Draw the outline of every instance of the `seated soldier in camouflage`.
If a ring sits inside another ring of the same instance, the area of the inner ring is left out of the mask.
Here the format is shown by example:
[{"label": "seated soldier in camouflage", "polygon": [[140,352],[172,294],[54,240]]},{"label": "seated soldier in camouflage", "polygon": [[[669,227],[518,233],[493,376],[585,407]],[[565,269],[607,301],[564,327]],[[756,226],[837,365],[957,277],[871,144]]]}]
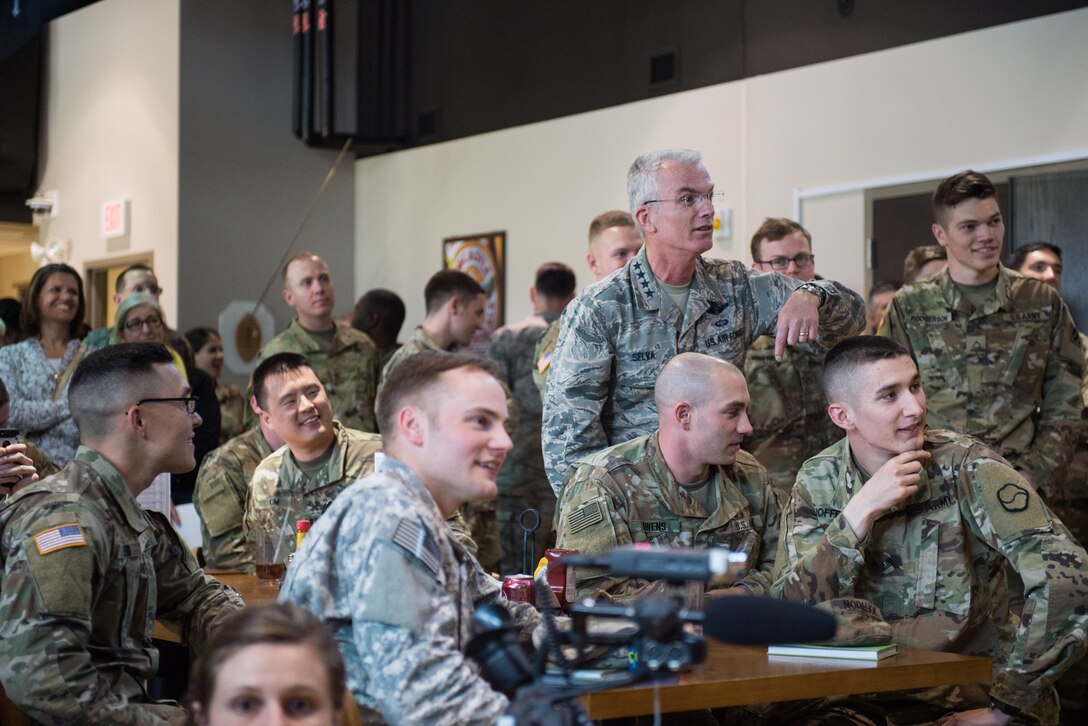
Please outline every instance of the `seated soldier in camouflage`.
[{"label": "seated soldier in camouflage", "polygon": [[[702,353],[683,353],[668,361],[656,381],[654,396],[660,422],[656,432],[603,450],[578,461],[566,474],[559,503],[558,546],[586,553],[606,553],[617,546],[641,542],[680,547],[723,547],[748,554],[749,572],[731,588],[711,589],[710,594],[768,594],[777,541],[778,508],[768,471],[753,457],[739,448],[744,437],[751,429],[747,413],[749,397],[743,374],[734,365]],[[663,583],[614,577],[596,568],[576,568],[575,575],[578,596],[604,597],[621,603],[663,587]]]},{"label": "seated soldier in camouflage", "polygon": [[[493,725],[509,704],[505,697],[491,688],[464,656],[475,606],[500,600],[499,584],[483,571],[475,557],[455,539],[445,522],[463,503],[495,498],[497,473],[512,444],[505,428],[508,414],[504,391],[488,362],[462,355],[422,352],[407,359],[391,373],[379,395],[378,416],[385,439],[385,457],[375,473],[349,487],[336,499],[304,540],[281,590],[280,600],[304,606],[330,627],[345,661],[349,689],[362,709],[365,723]],[[534,608],[526,603],[509,604],[520,631],[527,635],[541,622]]]},{"label": "seated soldier in camouflage", "polygon": [[259,426],[232,438],[208,454],[200,466],[192,501],[200,520],[203,555],[206,567],[211,570],[254,572],[254,560],[243,529],[243,522],[252,477],[258,465],[285,443],[265,419],[259,419]]},{"label": "seated soldier in camouflage", "polygon": [[[877,604],[900,645],[993,658],[993,682],[872,697],[900,724],[942,719],[941,723],[1026,723],[1053,722],[1057,712],[1051,683],[1084,653],[1088,613],[1083,606],[1088,592],[1088,555],[1041,500],[1034,488],[1001,457],[975,438],[949,431],[926,429],[926,399],[916,365],[903,346],[883,338],[863,336],[845,340],[830,351],[823,366],[829,417],[846,432],[846,438],[804,463],[782,518],[782,532],[774,594],[814,603],[841,597],[859,597]],[[1009,611],[1005,563],[1024,581],[1023,613]]]},{"label": "seated soldier in camouflage", "polygon": [[[280,353],[263,360],[252,375],[254,398],[260,420],[286,443],[262,461],[253,472],[245,508],[244,531],[251,544],[256,527],[293,529],[297,520],[304,519],[314,522],[341,491],[353,482],[373,472],[375,456],[381,449],[381,436],[348,428],[332,418],[332,410],[323,386],[305,358],[293,353]],[[475,552],[475,546],[460,515],[455,513],[449,523],[463,543]]]},{"label": "seated soldier in camouflage", "polygon": [[150,342],[110,346],[85,356],[71,378],[68,403],[82,442],[73,461],[52,477],[26,487],[0,506],[0,679],[9,698],[38,724],[151,724],[185,716],[177,704],[152,702],[145,684],[157,672],[158,652],[151,639],[154,620],[166,622],[200,652],[223,619],[244,605],[236,593],[204,574],[163,515],[142,509],[135,498],[162,472],[183,472],[194,468],[193,432],[201,423],[192,394],[165,347]]},{"label": "seated soldier in camouflage", "polygon": [[255,528],[293,530],[297,520],[316,520],[338,494],[351,483],[373,471],[375,454],[381,450],[380,435],[350,429],[333,419],[332,409],[323,385],[305,358],[295,353],[277,353],[261,362],[251,377],[259,419],[278,434],[285,444],[256,466],[249,488],[244,528],[251,542]]}]

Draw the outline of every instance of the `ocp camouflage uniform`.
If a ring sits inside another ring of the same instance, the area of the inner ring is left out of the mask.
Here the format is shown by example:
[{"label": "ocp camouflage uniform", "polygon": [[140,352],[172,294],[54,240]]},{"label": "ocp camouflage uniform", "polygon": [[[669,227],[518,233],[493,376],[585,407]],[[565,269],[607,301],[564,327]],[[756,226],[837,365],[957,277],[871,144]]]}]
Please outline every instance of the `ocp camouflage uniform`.
[{"label": "ocp camouflage uniform", "polygon": [[[541,399],[533,379],[536,341],[549,323],[557,320],[559,314],[547,312],[529,316],[526,320],[499,329],[493,335],[488,354],[498,365],[500,379],[512,393],[518,408],[517,425],[511,427],[512,450],[508,453],[497,478],[498,494],[496,511],[502,554],[501,573],[511,574],[523,571],[522,554],[524,535],[518,516],[527,508],[536,508],[541,516],[541,522],[532,539],[536,559],[542,557],[545,549],[554,544],[554,516],[556,500],[545,474],[541,448]],[[528,566],[531,570],[536,564],[531,557]]]},{"label": "ocp camouflage uniform", "polygon": [[[913,699],[931,704],[940,713],[988,706],[989,696],[1048,720],[1053,717],[1052,681],[1084,653],[1088,613],[1083,606],[1088,593],[1088,555],[1044,504],[1033,488],[993,451],[972,437],[928,428],[923,448],[930,453],[918,491],[891,513],[876,520],[866,538],[859,540],[841,513],[868,478],[854,463],[846,438],[805,463],[783,514],[777,577],[772,593],[795,600],[818,602],[840,597],[859,597],[877,604],[900,646],[992,657],[994,665],[992,686],[974,684],[884,695],[883,699]],[[1008,562],[1024,582],[1025,600],[1022,619],[1009,610],[1004,563]]]},{"label": "ocp camouflage uniform", "polygon": [[220,438],[219,443],[223,444],[246,430],[245,421],[245,411],[250,410],[243,399],[242,394],[238,387],[231,384],[217,383],[215,391],[220,408]]},{"label": "ocp camouflage uniform", "polygon": [[[740,450],[733,465],[710,467],[716,507],[712,513],[676,482],[659,449],[657,432],[608,448],[580,460],[567,474],[559,501],[558,546],[591,554],[604,554],[618,546],[646,542],[656,545],[690,547],[723,547],[748,554],[748,572],[735,583],[756,595],[765,595],[769,591],[777,543],[778,507],[771,480],[765,468],[748,453]],[[604,597],[621,603],[664,588],[661,582],[608,576],[601,568],[576,567],[575,580],[578,597]]]},{"label": "ocp camouflage uniform", "polygon": [[428,337],[421,326],[417,326],[411,338],[396,349],[382,369],[378,388],[379,392],[390,373],[394,369],[410,356],[423,351],[443,352],[452,352],[439,346]]},{"label": "ocp camouflage uniform", "polygon": [[243,522],[250,481],[258,464],[273,452],[259,428],[254,428],[230,440],[207,455],[200,466],[192,502],[200,519],[203,555],[207,568],[215,570],[254,572],[254,560],[243,530]]},{"label": "ocp camouflage uniform", "polygon": [[[285,352],[300,354],[308,359],[315,374],[323,385],[335,417],[347,427],[367,432],[378,432],[375,414],[376,393],[380,370],[380,355],[376,346],[367,335],[353,328],[338,323],[331,344],[327,349],[321,340],[305,329],[294,318],[285,331],[273,338],[262,348],[254,362],[255,366],[274,354]],[[256,426],[256,417],[247,406],[247,423]],[[253,393],[251,381],[244,400],[248,401]]]},{"label": "ocp camouflage uniform", "polygon": [[223,619],[244,605],[237,593],[204,574],[163,515],[140,508],[118,471],[94,450],[80,446],[73,461],[52,478],[27,487],[0,505],[0,558],[3,568],[0,601],[0,679],[9,698],[35,721],[50,724],[166,724],[166,718],[184,713],[177,705],[152,703],[143,685],[158,670],[158,652],[151,640],[154,621],[161,620],[176,628],[183,640],[201,652]]},{"label": "ocp camouflage uniform", "polygon": [[[351,486],[333,503],[304,540],[280,592],[280,600],[305,607],[332,628],[347,669],[348,685],[367,723],[439,724],[494,724],[508,705],[507,698],[490,688],[462,653],[471,636],[472,616],[477,606],[500,600],[499,584],[484,572],[475,558],[452,536],[430,494],[418,477],[401,463],[386,456],[373,474]],[[530,604],[506,603],[526,636],[539,622],[539,616]]]},{"label": "ocp camouflage uniform", "polygon": [[745,440],[744,447],[766,466],[783,501],[788,497],[797,473],[804,461],[843,437],[844,432],[830,421],[822,386],[822,363],[826,351],[818,346],[800,345],[785,349],[781,362],[774,359],[774,338],[762,335],[749,349],[743,368],[751,399],[748,414],[753,431]]},{"label": "ocp camouflage uniform", "polygon": [[44,452],[31,442],[24,439],[19,442],[26,446],[25,454],[32,462],[40,480],[53,475],[61,470]]},{"label": "ocp camouflage uniform", "polygon": [[[466,503],[451,522],[451,526],[458,535],[464,535],[470,541],[464,542],[478,557],[481,564],[489,571],[497,571],[501,568],[502,550],[500,546],[496,507],[494,502],[481,502],[479,503]],[[442,353],[453,352],[441,348],[427,336],[420,325],[415,330],[412,337],[398,348],[383,369],[378,389],[379,391],[392,370],[412,355],[425,351],[430,351]],[[516,424],[516,417],[512,405],[508,424],[512,429]],[[507,389],[507,398],[508,404],[512,402],[511,393]]]},{"label": "ocp camouflage uniform", "polygon": [[[564,310],[556,353],[549,372],[543,412],[543,451],[548,477],[557,495],[568,467],[578,459],[603,447],[653,432],[658,422],[652,393],[658,373],[671,358],[681,352],[702,352],[743,367],[746,351],[755,339],[774,330],[780,308],[800,283],[781,274],[752,271],[739,262],[697,258],[686,309],[682,311],[662,294],[650,268],[645,246],[622,269],[585,289]],[[865,328],[864,301],[856,293],[834,282],[823,280],[810,282],[827,293],[827,301],[821,309],[820,341],[828,345]]]},{"label": "ocp camouflage uniform", "polygon": [[546,386],[548,373],[555,354],[555,350],[560,331],[560,323],[558,318],[549,324],[540,337],[534,349],[534,366],[532,376],[542,402],[546,393]]},{"label": "ocp camouflage uniform", "polygon": [[1047,498],[1054,495],[1061,485],[1079,433],[1083,403],[1080,392],[1084,368],[1084,354],[1069,312],[1056,291],[1048,285],[1001,267],[994,291],[978,311],[945,271],[898,290],[887,310],[879,333],[904,345],[917,362],[927,399],[929,425],[977,436],[1026,475]]},{"label": "ocp camouflage uniform", "polygon": [[335,443],[331,455],[317,474],[311,477],[300,468],[294,456],[286,444],[258,463],[250,482],[244,520],[244,529],[248,543],[253,544],[255,529],[294,532],[296,521],[304,519],[315,522],[328,507],[335,497],[353,482],[371,473],[374,468],[375,454],[381,451],[382,442],[380,435],[351,429],[334,420]]},{"label": "ocp camouflage uniform", "polygon": [[[1088,367],[1087,365],[1081,385],[1081,394],[1083,406],[1081,410],[1081,426],[1067,474],[1048,503],[1075,537],[1083,544],[1088,542]],[[1088,351],[1088,336],[1080,335],[1083,350]]]}]

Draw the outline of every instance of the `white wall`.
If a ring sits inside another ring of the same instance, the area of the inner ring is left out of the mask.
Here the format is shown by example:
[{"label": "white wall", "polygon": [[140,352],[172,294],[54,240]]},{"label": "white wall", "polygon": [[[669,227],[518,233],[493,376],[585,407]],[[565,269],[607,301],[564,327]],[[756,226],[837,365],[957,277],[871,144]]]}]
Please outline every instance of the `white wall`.
[{"label": "white wall", "polygon": [[842,185],[855,189],[805,202],[803,218],[814,237],[818,271],[862,291],[869,283],[864,265],[865,181],[895,177],[940,177],[961,168],[991,169],[1007,160],[1046,156],[1088,156],[1088,8],[1007,25],[369,159],[356,162],[356,290],[383,285],[399,292],[408,306],[406,330],[423,320],[422,288],[428,275],[439,267],[441,238],[464,233],[507,230],[508,321],[528,314],[527,290],[537,264],[558,258],[575,266],[581,285],[592,280],[584,261],[587,222],[596,214],[612,207],[625,208],[624,177],[627,166],[641,152],[669,146],[700,149],[712,177],[734,211],[734,239],[709,253],[749,261],[747,239],[764,216],[791,216],[795,190]]},{"label": "white wall", "polygon": [[[46,235],[71,240],[73,251],[69,263],[82,272],[85,262],[153,250],[156,273],[165,290],[162,300],[168,319],[176,321],[177,287],[179,0],[104,0],[53,21],[48,28],[46,101],[41,188],[60,192],[59,216],[51,221]],[[130,247],[112,253],[100,233],[100,204],[119,198],[131,199]]]}]

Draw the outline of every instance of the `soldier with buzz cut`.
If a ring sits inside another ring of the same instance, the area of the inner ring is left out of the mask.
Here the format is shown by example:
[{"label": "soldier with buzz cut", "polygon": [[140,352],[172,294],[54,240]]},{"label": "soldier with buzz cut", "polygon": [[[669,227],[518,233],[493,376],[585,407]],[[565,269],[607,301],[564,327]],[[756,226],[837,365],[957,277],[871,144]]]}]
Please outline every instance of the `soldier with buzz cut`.
[{"label": "soldier with buzz cut", "polygon": [[[335,416],[344,426],[366,432],[377,432],[374,407],[380,371],[380,354],[375,344],[366,334],[334,320],[335,295],[327,263],[313,252],[302,252],[291,258],[283,267],[283,299],[296,312],[296,317],[285,330],[267,343],[258,354],[256,364],[278,353],[287,352],[304,356],[323,386]],[[255,425],[255,418],[247,410],[247,423]],[[246,401],[253,395],[252,381],[246,395]]]},{"label": "soldier with buzz cut", "polygon": [[568,467],[585,455],[651,432],[657,423],[652,392],[657,375],[669,359],[682,352],[702,352],[742,366],[747,350],[757,337],[774,332],[776,359],[789,346],[818,340],[826,343],[863,330],[865,302],[857,294],[833,282],[817,280],[802,283],[779,274],[752,272],[739,262],[702,258],[713,246],[714,184],[696,151],[674,149],[644,154],[635,160],[628,171],[627,186],[630,211],[646,244],[622,269],[583,291],[564,311],[555,356],[548,375],[543,416],[543,451],[549,479],[557,495]]},{"label": "soldier with buzz cut", "polygon": [[1080,391],[1085,356],[1069,311],[1056,290],[1045,283],[1016,274],[1000,264],[1005,229],[994,186],[983,174],[966,170],[943,181],[933,194],[933,233],[948,255],[948,269],[900,289],[887,310],[880,333],[905,346],[917,363],[929,400],[929,419],[934,426],[976,436],[1000,454],[1045,497],[1053,496],[1063,482],[1081,424],[1082,401]]},{"label": "soldier with buzz cut", "polygon": [[[565,479],[559,502],[558,546],[592,554],[605,554],[618,546],[642,543],[664,546],[705,548],[722,547],[748,555],[748,570],[730,589],[712,585],[707,595],[736,594],[766,595],[769,591],[777,541],[778,505],[767,469],[739,447],[751,428],[747,415],[749,398],[742,372],[731,364],[701,353],[683,353],[669,360],[656,381],[654,393],[660,424],[652,434],[604,449],[577,462]],[[575,568],[577,595],[625,602],[662,589],[665,583],[610,576],[598,568]]]},{"label": "soldier with buzz cut", "polygon": [[163,514],[142,509],[135,499],[159,473],[188,471],[194,467],[193,432],[201,423],[191,391],[166,348],[149,342],[113,345],[87,355],[72,374],[67,401],[81,438],[74,460],[55,475],[24,488],[0,504],[0,680],[8,697],[37,724],[166,724],[186,716],[174,702],[156,703],[147,695],[146,682],[156,674],[160,656],[151,636],[155,620],[165,623],[200,653],[223,620],[244,605],[236,593],[205,574]]},{"label": "soldier with buzz cut", "polygon": [[[952,431],[927,428],[927,390],[906,348],[886,338],[864,336],[845,340],[828,353],[823,372],[830,419],[846,433],[846,438],[804,463],[789,501],[783,511],[775,595],[813,603],[853,596],[876,604],[900,646],[992,657],[993,681],[867,697],[898,723],[1009,723],[1056,723],[1056,699],[1051,684],[1086,652],[1088,555],[1032,487],[1002,456],[975,438]],[[1023,610],[1010,610],[1007,570],[1023,582]],[[813,703],[814,710],[833,706]]]},{"label": "soldier with buzz cut", "polygon": [[501,573],[513,574],[536,565],[533,561],[523,563],[523,548],[529,550],[519,516],[528,508],[535,508],[540,515],[539,526],[532,535],[533,551],[538,559],[554,542],[554,524],[555,498],[544,471],[540,440],[541,418],[541,400],[533,378],[536,342],[547,325],[556,320],[574,294],[576,282],[574,271],[564,263],[546,263],[538,269],[530,294],[533,311],[525,320],[498,329],[493,335],[487,355],[498,365],[498,378],[507,386],[516,404],[518,414],[510,430],[514,447],[506,459],[498,479],[499,494],[496,509],[502,555]]},{"label": "soldier with buzz cut", "polygon": [[200,466],[193,498],[193,503],[200,520],[202,551],[206,566],[211,570],[254,572],[253,556],[244,534],[243,523],[251,478],[262,461],[285,443],[263,419],[258,426],[231,439],[210,453]]},{"label": "soldier with buzz cut", "polygon": [[[783,352],[780,360],[775,359],[775,339],[769,336],[761,336],[748,350],[743,369],[752,400],[749,415],[753,429],[745,442],[745,448],[767,467],[782,498],[787,498],[801,463],[839,439],[839,431],[827,418],[820,371],[826,349],[816,341],[797,345]],[[798,223],[786,218],[767,218],[751,237],[751,251],[754,268],[764,272],[777,272],[803,283],[817,279],[811,237],[808,231]]]},{"label": "soldier with buzz cut", "polygon": [[[512,444],[506,432],[507,408],[505,393],[488,362],[463,355],[422,352],[407,359],[390,374],[379,397],[378,415],[385,442],[385,456],[374,473],[348,487],[319,519],[301,545],[280,592],[280,599],[308,609],[331,629],[345,662],[349,690],[360,707],[364,723],[494,725],[510,704],[505,696],[490,687],[465,655],[476,607],[501,601],[500,588],[468,550],[452,536],[445,522],[466,502],[494,499],[498,472]],[[535,609],[527,603],[506,603],[522,636],[528,637],[541,621]]]}]

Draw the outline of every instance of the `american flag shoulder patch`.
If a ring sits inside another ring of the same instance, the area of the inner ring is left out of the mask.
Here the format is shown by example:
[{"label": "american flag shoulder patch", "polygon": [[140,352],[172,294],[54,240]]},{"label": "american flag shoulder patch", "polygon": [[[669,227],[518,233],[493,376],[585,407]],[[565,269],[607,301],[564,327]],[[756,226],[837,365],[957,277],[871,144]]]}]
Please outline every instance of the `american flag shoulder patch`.
[{"label": "american flag shoulder patch", "polygon": [[541,353],[536,362],[537,371],[542,374],[549,368],[554,356],[554,348],[550,346]]},{"label": "american flag shoulder patch", "polygon": [[44,555],[64,548],[86,546],[87,542],[83,531],[80,525],[75,523],[52,527],[35,535],[34,538],[39,554]]},{"label": "american flag shoulder patch", "polygon": [[418,560],[437,576],[440,566],[440,552],[436,541],[428,530],[415,520],[402,519],[397,525],[392,538],[393,542]]},{"label": "american flag shoulder patch", "polygon": [[604,516],[603,509],[599,500],[594,500],[576,509],[570,516],[567,521],[567,528],[569,532],[576,533],[603,520]]}]

